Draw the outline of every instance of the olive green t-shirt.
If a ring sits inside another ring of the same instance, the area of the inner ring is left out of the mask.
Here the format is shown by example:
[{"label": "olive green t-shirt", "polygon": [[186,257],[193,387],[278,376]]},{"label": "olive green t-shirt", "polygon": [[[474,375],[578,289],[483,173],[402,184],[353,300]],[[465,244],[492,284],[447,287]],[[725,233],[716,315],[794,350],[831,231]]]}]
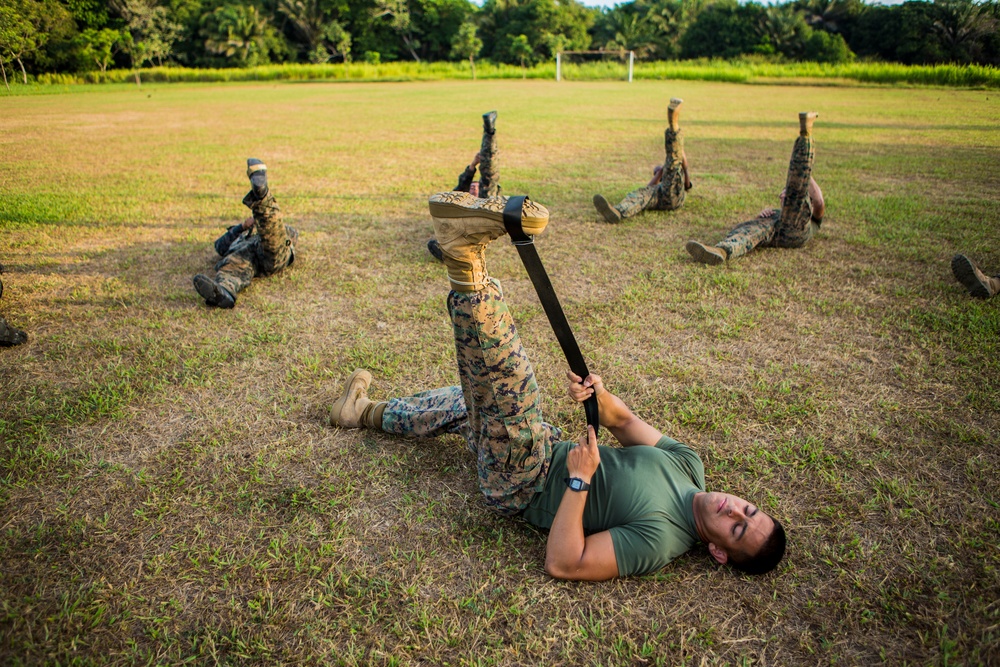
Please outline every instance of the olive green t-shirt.
[{"label": "olive green t-shirt", "polygon": [[[665,436],[654,447],[636,446],[625,448],[600,447],[601,462],[591,482],[583,517],[584,531],[589,534],[610,530],[620,576],[644,574],[657,570],[692,547],[699,539],[696,531],[692,504],[695,493],[704,490],[704,468],[699,456],[684,444]],[[564,492],[570,492],[563,481],[567,476],[566,457],[572,442],[559,442],[554,446],[551,464],[543,491],[536,495],[522,516],[529,523],[545,529],[550,528]]]}]

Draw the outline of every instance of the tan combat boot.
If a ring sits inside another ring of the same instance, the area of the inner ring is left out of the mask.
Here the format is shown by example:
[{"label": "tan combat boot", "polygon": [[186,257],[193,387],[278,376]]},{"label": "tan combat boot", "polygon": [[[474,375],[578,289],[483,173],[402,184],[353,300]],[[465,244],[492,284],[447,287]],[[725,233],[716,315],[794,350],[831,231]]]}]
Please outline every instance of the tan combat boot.
[{"label": "tan combat boot", "polygon": [[1000,277],[990,277],[984,274],[972,260],[965,255],[957,254],[951,262],[953,274],[958,281],[966,287],[972,296],[980,298],[990,298],[1000,291]]},{"label": "tan combat boot", "polygon": [[622,221],[621,213],[613,206],[609,203],[603,195],[595,194],[593,197],[593,203],[597,211],[600,213],[604,220],[610,224],[616,224]]},{"label": "tan combat boot", "polygon": [[373,379],[369,371],[362,369],[356,369],[345,382],[343,394],[334,403],[330,411],[330,420],[332,425],[343,428],[364,428],[381,429],[381,420],[385,407],[385,402],[376,403],[368,398],[367,391]]},{"label": "tan combat boot", "polygon": [[686,249],[695,261],[711,265],[719,265],[725,262],[728,258],[728,253],[724,249],[713,246],[707,246],[697,241],[689,240],[686,245]]},{"label": "tan combat boot", "polygon": [[670,129],[676,132],[679,130],[679,110],[683,102],[683,100],[679,98],[671,98],[668,107],[668,122]]},{"label": "tan combat boot", "polygon": [[800,130],[800,135],[804,137],[810,136],[813,124],[816,118],[818,118],[818,113],[814,112],[799,112]]},{"label": "tan combat boot", "polygon": [[[489,277],[485,266],[485,247],[492,241],[507,233],[503,223],[503,211],[508,199],[505,195],[482,199],[474,197],[468,193],[448,191],[433,195],[429,201],[430,212],[434,220],[435,236],[440,246],[444,262],[454,291],[463,292],[479,291],[485,289]],[[522,206],[522,229],[526,235],[537,235],[544,230],[548,222],[548,212],[546,208],[526,198]]]}]

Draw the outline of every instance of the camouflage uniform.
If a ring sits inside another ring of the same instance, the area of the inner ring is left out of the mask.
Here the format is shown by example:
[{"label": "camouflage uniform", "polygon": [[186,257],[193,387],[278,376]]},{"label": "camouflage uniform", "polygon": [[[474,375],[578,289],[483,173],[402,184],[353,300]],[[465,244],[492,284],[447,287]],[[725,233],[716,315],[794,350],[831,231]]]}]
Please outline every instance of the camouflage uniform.
[{"label": "camouflage uniform", "polygon": [[448,433],[462,433],[476,457],[479,485],[488,505],[500,514],[511,516],[523,511],[535,495],[543,490],[551,459],[553,445],[561,439],[561,431],[542,421],[539,391],[534,375],[503,297],[499,282],[492,278],[485,290],[466,293],[450,292],[447,306],[453,323],[461,387],[448,387],[388,401],[382,416],[382,429],[389,433],[427,437]]},{"label": "camouflage uniform", "polygon": [[[4,317],[0,315],[0,346],[5,347],[9,347],[22,344],[27,341],[27,334],[23,331],[16,328],[8,324]],[[2,297],[3,291],[3,284],[0,280],[0,297]],[[0,273],[3,273],[4,269],[3,265],[0,265]]]},{"label": "camouflage uniform", "polygon": [[[498,195],[501,189],[499,183],[499,151],[495,135],[484,131],[481,144],[479,169],[480,179],[479,197],[484,198]],[[469,192],[476,172],[476,167],[470,165],[460,174],[459,179],[454,191]]]},{"label": "camouflage uniform", "polygon": [[809,186],[814,160],[814,149],[811,136],[800,136],[796,141],[790,161],[785,190],[785,198],[780,210],[768,217],[751,220],[738,225],[716,246],[727,251],[730,259],[744,255],[758,246],[771,247],[798,248],[805,244],[819,228],[820,223],[812,218],[812,201],[809,195]]},{"label": "camouflage uniform", "polygon": [[667,127],[664,134],[666,158],[662,168],[662,175],[658,184],[641,188],[630,193],[614,208],[621,214],[622,220],[646,210],[675,210],[681,207],[685,198],[683,159],[683,135],[680,129],[675,131]]},{"label": "camouflage uniform", "polygon": [[294,244],[299,235],[294,228],[282,224],[280,209],[273,196],[269,192],[263,199],[256,201],[250,192],[243,201],[252,211],[255,222],[255,230],[244,230],[241,225],[234,225],[214,243],[216,250],[222,258],[214,267],[216,272],[215,280],[233,295],[250,285],[253,278],[258,275],[271,275],[294,262]]}]

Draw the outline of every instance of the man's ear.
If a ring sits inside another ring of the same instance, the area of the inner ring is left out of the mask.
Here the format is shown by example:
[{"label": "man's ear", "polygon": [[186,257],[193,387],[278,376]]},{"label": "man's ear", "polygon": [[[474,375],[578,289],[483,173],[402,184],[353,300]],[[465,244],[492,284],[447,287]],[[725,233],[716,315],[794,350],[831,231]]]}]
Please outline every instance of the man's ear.
[{"label": "man's ear", "polygon": [[721,564],[726,564],[728,560],[728,556],[727,552],[717,546],[713,543],[708,543],[708,549],[711,557]]}]

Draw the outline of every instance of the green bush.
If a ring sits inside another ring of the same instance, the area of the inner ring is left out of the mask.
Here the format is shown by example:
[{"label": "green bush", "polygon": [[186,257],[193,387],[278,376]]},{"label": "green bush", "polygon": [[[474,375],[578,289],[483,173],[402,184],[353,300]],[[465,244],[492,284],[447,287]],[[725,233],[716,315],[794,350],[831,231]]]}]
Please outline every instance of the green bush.
[{"label": "green bush", "polygon": [[[988,66],[964,65],[909,66],[890,63],[862,62],[775,62],[763,57],[749,57],[733,60],[704,59],[685,61],[636,62],[634,73],[636,80],[697,80],[744,83],[783,79],[793,83],[795,79],[846,81],[886,84],[1000,88],[1000,69]],[[429,63],[399,62],[386,63],[353,62],[332,64],[276,64],[245,68],[203,69],[176,67],[156,67],[141,70],[143,82],[205,82],[303,80],[351,81],[414,81],[418,80],[471,79],[471,72],[466,63],[440,62]],[[548,61],[523,70],[519,66],[480,61],[477,65],[477,79],[529,78],[547,80],[555,80],[555,64]],[[566,80],[577,81],[626,79],[627,65],[617,62],[602,61],[587,63],[563,63],[562,72]],[[132,70],[93,71],[80,74],[41,74],[36,77],[37,85],[61,85],[103,83],[130,83],[134,81]],[[820,45],[829,58],[840,57],[842,40],[836,38]],[[12,83],[12,90],[15,94],[26,86]]]},{"label": "green bush", "polygon": [[823,31],[814,31],[805,44],[805,60],[821,63],[844,63],[852,61],[855,57],[842,36],[838,34],[834,34]]}]

